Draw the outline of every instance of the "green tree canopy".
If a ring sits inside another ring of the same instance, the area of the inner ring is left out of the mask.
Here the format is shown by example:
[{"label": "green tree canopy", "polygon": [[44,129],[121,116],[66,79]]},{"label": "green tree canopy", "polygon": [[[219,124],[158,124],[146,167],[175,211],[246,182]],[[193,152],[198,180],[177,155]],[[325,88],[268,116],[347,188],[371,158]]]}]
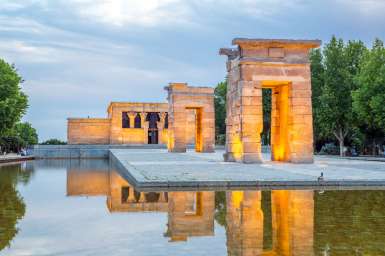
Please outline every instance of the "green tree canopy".
[{"label": "green tree canopy", "polygon": [[385,131],[385,50],[382,40],[376,39],[371,50],[367,53],[363,59],[355,81],[359,86],[352,92],[353,102],[353,110],[357,117],[359,125],[365,128],[365,135],[373,140],[373,144],[375,145],[375,139],[379,137],[383,138]]},{"label": "green tree canopy", "polygon": [[217,140],[220,135],[223,139],[226,132],[226,126],[225,122],[226,116],[226,101],[227,85],[227,81],[225,81],[217,84],[215,88],[214,94],[215,116],[215,127]]},{"label": "green tree canopy", "polygon": [[67,144],[67,143],[58,139],[52,138],[54,139],[49,139],[41,143],[41,145],[63,145]]},{"label": "green tree canopy", "polygon": [[2,136],[14,126],[20,119],[25,112],[28,106],[27,100],[27,96],[21,91],[20,84],[22,82],[22,78],[18,75],[17,71],[14,66],[7,63],[4,60],[0,59],[0,136]]},{"label": "green tree canopy", "polygon": [[30,145],[34,145],[38,143],[38,136],[35,128],[32,127],[30,123],[26,122],[22,123],[17,123],[15,126],[15,132],[19,138],[20,137],[24,142],[26,147],[27,146]]},{"label": "green tree canopy", "polygon": [[314,130],[314,141],[317,142],[317,140],[321,139],[320,129],[319,124],[320,126],[319,116],[320,100],[320,96],[321,96],[324,83],[324,74],[323,57],[322,53],[320,49],[313,49],[310,54],[311,69],[312,101],[313,116]]},{"label": "green tree canopy", "polygon": [[316,121],[321,135],[327,137],[333,136],[339,141],[340,151],[340,155],[345,155],[343,150],[345,138],[347,137],[348,133],[352,131],[353,127],[352,101],[351,92],[356,86],[353,78],[359,70],[359,63],[365,52],[365,47],[361,41],[349,41],[346,46],[342,39],[338,39],[333,36],[331,40],[325,47],[323,51],[324,59],[323,63],[324,65],[324,84],[321,90],[321,94],[316,102],[319,105],[317,109],[317,117]]},{"label": "green tree canopy", "polygon": [[358,73],[357,80],[359,87],[353,93],[353,108],[359,119],[370,127],[385,129],[385,55],[385,49],[382,41],[378,39],[374,42],[373,49],[367,54],[362,63],[360,72]]}]

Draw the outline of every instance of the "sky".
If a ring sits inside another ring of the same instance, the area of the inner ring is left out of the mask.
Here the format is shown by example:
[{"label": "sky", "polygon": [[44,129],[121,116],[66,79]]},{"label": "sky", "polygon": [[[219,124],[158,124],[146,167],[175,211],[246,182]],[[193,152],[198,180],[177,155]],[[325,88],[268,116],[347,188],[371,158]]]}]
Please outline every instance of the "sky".
[{"label": "sky", "polygon": [[53,137],[66,140],[66,129],[67,117],[105,117],[108,104],[112,101],[166,102],[166,94],[163,88],[170,82],[185,82],[194,86],[214,86],[225,78],[225,57],[218,55],[219,48],[231,46],[232,39],[237,37],[258,38],[318,39],[327,42],[333,34],[346,40],[361,40],[370,46],[375,37],[385,40],[385,0],[212,0],[0,0],[0,57],[15,65],[25,81],[22,85],[23,90],[29,97],[29,108],[23,120],[31,123],[37,129],[40,142]]}]

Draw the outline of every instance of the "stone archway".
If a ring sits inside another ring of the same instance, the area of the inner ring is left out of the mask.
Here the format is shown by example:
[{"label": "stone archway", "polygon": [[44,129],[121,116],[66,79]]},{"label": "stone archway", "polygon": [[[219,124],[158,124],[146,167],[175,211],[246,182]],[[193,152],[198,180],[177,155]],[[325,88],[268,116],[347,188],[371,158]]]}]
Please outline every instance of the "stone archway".
[{"label": "stone archway", "polygon": [[226,148],[225,161],[238,161],[246,163],[257,163],[262,161],[261,154],[261,143],[260,134],[263,128],[262,95],[262,88],[272,88],[271,138],[272,150],[272,160],[300,163],[313,163],[313,138],[311,92],[311,77],[309,60],[308,56],[310,49],[318,47],[322,43],[318,40],[287,40],[253,39],[233,39],[233,45],[237,45],[237,49],[221,49],[219,54],[228,56],[227,66],[228,76],[226,133]]},{"label": "stone archway", "polygon": [[186,152],[187,111],[193,109],[195,110],[196,116],[196,125],[195,148],[197,152],[214,152],[215,134],[215,123],[214,100],[214,89],[209,87],[193,87],[189,86],[185,83],[170,83],[168,87],[164,87],[168,92],[169,111],[168,114],[168,123],[169,127],[168,132],[168,148],[169,152]]}]

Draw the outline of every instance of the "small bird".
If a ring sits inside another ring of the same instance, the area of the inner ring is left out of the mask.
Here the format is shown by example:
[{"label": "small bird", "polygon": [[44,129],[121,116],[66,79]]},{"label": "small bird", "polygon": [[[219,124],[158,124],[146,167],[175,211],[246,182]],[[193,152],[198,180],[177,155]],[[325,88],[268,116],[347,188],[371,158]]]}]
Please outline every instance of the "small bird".
[{"label": "small bird", "polygon": [[318,182],[320,182],[324,180],[323,172],[321,172],[321,174],[318,178]]}]

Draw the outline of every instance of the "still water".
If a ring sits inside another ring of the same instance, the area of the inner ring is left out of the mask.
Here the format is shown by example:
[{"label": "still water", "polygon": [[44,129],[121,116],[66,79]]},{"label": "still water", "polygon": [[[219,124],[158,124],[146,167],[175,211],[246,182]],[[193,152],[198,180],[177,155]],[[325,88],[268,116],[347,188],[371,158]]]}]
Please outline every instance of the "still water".
[{"label": "still water", "polygon": [[198,191],[138,192],[105,160],[43,160],[3,166],[0,167],[0,255],[232,255],[236,256],[273,255],[385,255],[385,191],[313,191],[309,190],[237,191]]}]

